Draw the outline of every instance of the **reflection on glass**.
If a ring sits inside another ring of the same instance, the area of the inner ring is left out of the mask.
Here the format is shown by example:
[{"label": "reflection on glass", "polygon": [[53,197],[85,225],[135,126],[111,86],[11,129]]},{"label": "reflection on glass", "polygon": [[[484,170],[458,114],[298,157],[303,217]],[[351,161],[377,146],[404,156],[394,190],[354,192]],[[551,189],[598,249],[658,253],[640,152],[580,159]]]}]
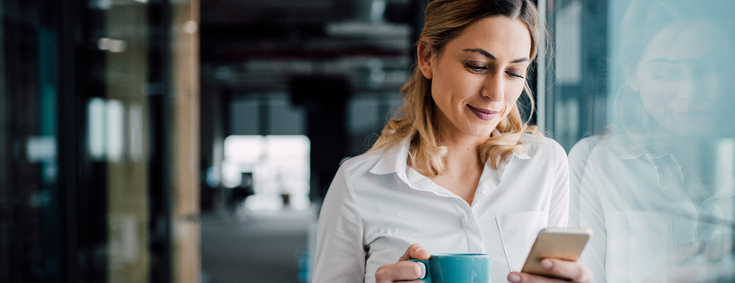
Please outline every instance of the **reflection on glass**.
[{"label": "reflection on glass", "polygon": [[619,121],[604,134],[583,139],[570,151],[570,164],[572,175],[572,224],[593,229],[594,235],[582,259],[592,269],[598,282],[731,282],[735,277],[733,246],[735,186],[735,128],[730,125],[733,120],[735,67],[732,12],[735,5],[732,1],[632,0],[621,20],[617,67],[622,70],[623,80],[620,84],[614,111]]}]

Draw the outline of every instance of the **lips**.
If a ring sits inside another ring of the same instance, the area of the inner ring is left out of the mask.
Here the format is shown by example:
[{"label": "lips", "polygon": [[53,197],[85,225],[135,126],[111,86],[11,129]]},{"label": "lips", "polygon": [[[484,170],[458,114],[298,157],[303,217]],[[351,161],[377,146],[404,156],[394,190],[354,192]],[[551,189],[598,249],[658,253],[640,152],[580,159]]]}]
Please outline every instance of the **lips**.
[{"label": "lips", "polygon": [[485,109],[479,108],[474,107],[470,105],[467,105],[471,112],[477,116],[479,118],[483,120],[488,121],[493,119],[498,115],[499,111],[493,111]]}]

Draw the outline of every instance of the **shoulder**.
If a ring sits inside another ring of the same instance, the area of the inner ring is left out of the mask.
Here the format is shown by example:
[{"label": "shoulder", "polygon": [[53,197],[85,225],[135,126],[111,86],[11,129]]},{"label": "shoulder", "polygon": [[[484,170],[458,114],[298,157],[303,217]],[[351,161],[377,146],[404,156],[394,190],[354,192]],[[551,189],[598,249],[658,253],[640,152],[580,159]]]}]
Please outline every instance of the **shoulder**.
[{"label": "shoulder", "polygon": [[625,136],[620,135],[611,136],[602,138],[601,137],[598,141],[593,147],[589,149],[589,159],[601,159],[605,160],[618,159],[623,156],[633,156],[638,155],[641,153],[635,150],[631,150],[629,142]]},{"label": "shoulder", "polygon": [[369,181],[369,172],[379,159],[380,155],[377,151],[372,151],[353,157],[345,158],[340,165],[327,191],[322,208],[322,214],[325,211],[341,211],[343,210],[357,212],[358,210],[356,190],[359,191],[363,184]]},{"label": "shoulder", "polygon": [[340,166],[339,171],[348,176],[361,173],[366,173],[373,167],[377,164],[380,159],[385,153],[386,149],[382,148],[375,150],[371,151],[352,157],[345,158],[345,159]]},{"label": "shoulder", "polygon": [[591,153],[594,149],[603,139],[602,135],[597,135],[585,138],[584,138],[577,142],[572,148],[569,153],[570,162],[575,162],[585,164]]},{"label": "shoulder", "polygon": [[326,199],[349,199],[353,202],[357,202],[361,195],[366,192],[373,191],[380,186],[387,171],[394,170],[390,165],[391,161],[396,160],[393,153],[394,148],[387,148],[370,151],[344,160],[337,171],[327,192]]},{"label": "shoulder", "polygon": [[566,152],[562,146],[556,141],[548,137],[542,137],[533,134],[523,133],[520,140],[524,147],[525,152],[532,158],[540,156],[556,156],[557,158],[562,157],[566,160]]},{"label": "shoulder", "polygon": [[340,165],[336,178],[343,178],[350,183],[357,184],[374,181],[375,175],[382,175],[396,171],[396,163],[399,158],[400,160],[401,150],[400,146],[394,146],[392,147],[382,148],[374,150],[352,157],[348,158]]},{"label": "shoulder", "polygon": [[603,140],[603,137],[600,135],[594,135],[596,136],[592,136],[584,138],[580,140],[574,145],[570,151],[570,154],[577,153],[582,153],[591,152],[593,148]]}]

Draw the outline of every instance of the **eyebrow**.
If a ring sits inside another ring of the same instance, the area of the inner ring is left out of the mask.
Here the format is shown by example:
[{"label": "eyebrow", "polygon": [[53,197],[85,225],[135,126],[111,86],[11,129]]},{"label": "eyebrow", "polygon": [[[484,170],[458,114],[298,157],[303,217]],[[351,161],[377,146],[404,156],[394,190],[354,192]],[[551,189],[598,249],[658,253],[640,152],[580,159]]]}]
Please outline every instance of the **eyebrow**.
[{"label": "eyebrow", "polygon": [[[489,58],[490,59],[497,61],[497,58],[493,55],[485,50],[480,48],[475,48],[473,49],[465,49],[462,51],[471,52],[476,52],[481,54]],[[511,62],[511,63],[515,63],[526,62],[526,61],[530,62],[530,59],[526,57],[523,58],[516,59]]]}]

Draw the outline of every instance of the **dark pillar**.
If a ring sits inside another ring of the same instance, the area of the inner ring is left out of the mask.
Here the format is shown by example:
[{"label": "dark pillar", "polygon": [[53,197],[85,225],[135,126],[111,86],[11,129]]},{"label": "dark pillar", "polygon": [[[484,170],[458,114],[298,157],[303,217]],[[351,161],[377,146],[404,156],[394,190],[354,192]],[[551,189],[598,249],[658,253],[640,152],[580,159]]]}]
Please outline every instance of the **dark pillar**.
[{"label": "dark pillar", "polygon": [[349,82],[347,78],[339,76],[327,76],[315,75],[315,76],[293,77],[290,84],[293,104],[303,106],[307,109],[307,135],[310,139],[311,145],[310,167],[311,171],[311,198],[323,198],[342,160],[347,154],[347,148],[348,136],[346,124],[346,103],[351,93]]}]

